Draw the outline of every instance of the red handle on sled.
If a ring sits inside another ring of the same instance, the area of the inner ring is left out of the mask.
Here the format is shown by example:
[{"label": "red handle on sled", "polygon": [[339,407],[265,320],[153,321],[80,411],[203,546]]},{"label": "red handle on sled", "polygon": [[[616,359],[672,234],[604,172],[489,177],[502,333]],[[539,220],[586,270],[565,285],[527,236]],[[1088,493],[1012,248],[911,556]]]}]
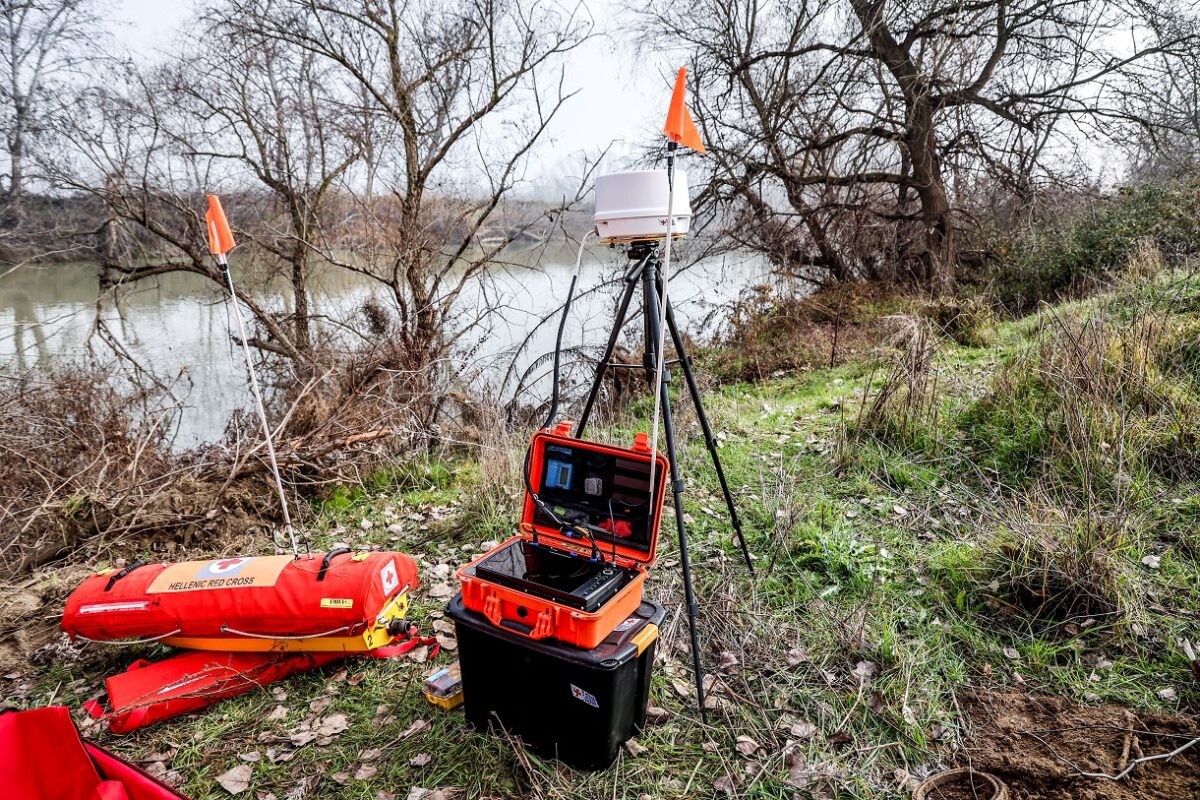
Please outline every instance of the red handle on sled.
[{"label": "red handle on sled", "polygon": [[504,630],[529,639],[538,640],[550,637],[554,631],[554,615],[551,609],[544,609],[539,615],[528,633],[515,626],[505,625],[501,607],[501,601],[498,595],[492,594],[484,602],[484,614],[493,625]]}]

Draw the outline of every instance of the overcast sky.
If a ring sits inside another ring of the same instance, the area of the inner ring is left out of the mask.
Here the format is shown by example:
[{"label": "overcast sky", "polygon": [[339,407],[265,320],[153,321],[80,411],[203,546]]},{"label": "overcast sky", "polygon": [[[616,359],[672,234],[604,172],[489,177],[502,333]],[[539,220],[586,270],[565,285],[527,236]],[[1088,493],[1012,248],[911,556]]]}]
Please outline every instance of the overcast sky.
[{"label": "overcast sky", "polygon": [[[580,90],[568,103],[552,125],[537,157],[530,160],[528,177],[536,190],[551,189],[559,172],[577,172],[581,153],[594,154],[610,142],[618,143],[611,149],[608,171],[627,164],[647,146],[661,141],[657,132],[666,113],[671,79],[680,64],[668,63],[673,56],[654,53],[637,55],[632,31],[621,28],[620,21],[628,18],[628,12],[622,13],[618,0],[586,0],[586,5],[595,19],[597,36],[567,56],[566,87]],[[198,3],[188,0],[112,0],[114,8],[112,34],[119,44],[145,60],[172,50],[173,41],[184,33]]]}]

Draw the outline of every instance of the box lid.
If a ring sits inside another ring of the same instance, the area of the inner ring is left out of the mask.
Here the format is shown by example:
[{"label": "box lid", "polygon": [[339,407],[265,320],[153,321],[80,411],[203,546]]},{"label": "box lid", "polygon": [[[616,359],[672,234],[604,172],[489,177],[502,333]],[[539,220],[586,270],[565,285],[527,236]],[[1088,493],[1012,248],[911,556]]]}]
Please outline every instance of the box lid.
[{"label": "box lid", "polygon": [[616,626],[610,635],[594,648],[587,650],[553,639],[532,640],[505,627],[492,625],[483,615],[465,608],[460,591],[449,601],[445,609],[447,616],[458,625],[488,637],[493,637],[575,664],[593,669],[614,669],[641,655],[649,644],[655,641],[666,615],[666,608],[645,598],[636,610]]},{"label": "box lid", "polygon": [[655,453],[654,492],[650,491],[652,457],[647,435],[637,433],[632,449],[582,440],[571,436],[572,423],[566,421],[553,430],[541,430],[532,437],[526,465],[529,480],[520,526],[523,536],[591,555],[593,538],[603,558],[621,564],[652,565],[655,560],[669,465],[663,453]]}]

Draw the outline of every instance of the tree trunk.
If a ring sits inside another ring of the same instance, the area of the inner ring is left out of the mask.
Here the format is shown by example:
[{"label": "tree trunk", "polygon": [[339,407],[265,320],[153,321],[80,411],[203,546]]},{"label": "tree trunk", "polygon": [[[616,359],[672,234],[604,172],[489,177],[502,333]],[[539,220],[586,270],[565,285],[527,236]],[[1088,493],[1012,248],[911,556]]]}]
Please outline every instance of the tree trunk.
[{"label": "tree trunk", "polygon": [[851,0],[851,4],[874,53],[884,64],[898,85],[905,104],[906,122],[903,143],[910,161],[912,188],[916,190],[920,206],[925,245],[920,257],[923,265],[922,280],[932,292],[941,293],[952,288],[954,273],[954,248],[949,200],[947,196],[938,153],[930,81],[914,62],[907,45],[902,45],[887,27],[885,16],[886,0]]},{"label": "tree trunk", "polygon": [[851,281],[854,277],[849,267],[839,251],[830,240],[815,211],[807,208],[801,212],[802,218],[826,268],[836,282],[843,283]]},{"label": "tree trunk", "polygon": [[912,178],[920,203],[925,246],[921,256],[923,267],[923,280],[929,289],[938,294],[951,290],[953,284],[955,259],[953,230],[950,218],[951,209],[945,186],[945,181],[938,152],[932,108],[926,96],[921,95],[908,100],[908,116],[905,142],[911,162]]},{"label": "tree trunk", "polygon": [[291,279],[293,294],[293,325],[296,349],[305,354],[310,354],[312,350],[310,334],[310,310],[307,292],[307,268],[308,254],[306,242],[299,241],[291,259]]},{"label": "tree trunk", "polygon": [[25,133],[27,125],[28,110],[24,98],[19,96],[14,101],[14,124],[8,140],[10,163],[10,180],[7,195],[5,199],[5,221],[14,226],[20,223],[22,216],[21,204],[24,184]]}]

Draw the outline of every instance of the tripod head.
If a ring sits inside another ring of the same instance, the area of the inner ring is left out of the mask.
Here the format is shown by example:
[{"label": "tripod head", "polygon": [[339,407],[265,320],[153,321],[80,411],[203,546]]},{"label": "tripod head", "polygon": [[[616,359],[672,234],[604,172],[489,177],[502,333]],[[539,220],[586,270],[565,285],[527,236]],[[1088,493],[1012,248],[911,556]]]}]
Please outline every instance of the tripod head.
[{"label": "tripod head", "polygon": [[658,249],[661,242],[659,239],[650,239],[631,242],[626,251],[626,255],[629,260],[640,261],[654,255]]}]

